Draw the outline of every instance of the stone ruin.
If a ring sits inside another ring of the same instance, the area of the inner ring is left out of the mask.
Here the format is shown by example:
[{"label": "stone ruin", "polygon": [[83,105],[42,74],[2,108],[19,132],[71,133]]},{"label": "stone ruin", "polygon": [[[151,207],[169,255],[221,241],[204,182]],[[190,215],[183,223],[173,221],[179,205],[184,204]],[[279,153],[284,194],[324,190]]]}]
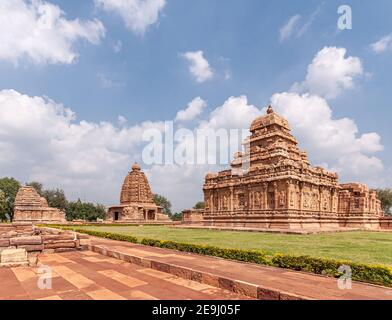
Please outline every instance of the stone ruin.
[{"label": "stone ruin", "polygon": [[32,266],[36,266],[38,262],[40,253],[48,254],[67,251],[80,250],[89,244],[88,236],[74,233],[74,232],[34,226],[30,223],[14,223],[10,224],[0,224],[0,267]]},{"label": "stone ruin", "polygon": [[231,169],[217,173],[210,173],[206,175],[204,186],[205,210],[184,210],[183,222],[209,226],[290,229],[306,229],[339,228],[344,227],[377,229],[381,227],[392,227],[390,219],[385,218],[375,191],[371,191],[367,186],[357,183],[339,184],[337,174],[328,171],[323,168],[311,166],[306,152],[299,149],[295,137],[291,134],[288,122],[269,107],[266,115],[256,118],[252,123],[250,129],[251,134],[246,143],[245,153],[237,153],[231,165]]},{"label": "stone ruin", "polygon": [[123,184],[120,196],[120,205],[110,207],[107,214],[107,222],[119,222],[138,223],[171,222],[167,215],[162,213],[162,207],[156,205],[154,201],[152,192],[147,178],[141,170],[140,164],[135,163],[132,167],[132,171],[128,173]]},{"label": "stone ruin", "polygon": [[15,201],[13,221],[16,222],[48,223],[66,223],[65,213],[64,213],[58,209],[49,207],[47,202],[45,198],[41,197],[35,189],[31,186],[25,186],[20,188],[17,194]]}]

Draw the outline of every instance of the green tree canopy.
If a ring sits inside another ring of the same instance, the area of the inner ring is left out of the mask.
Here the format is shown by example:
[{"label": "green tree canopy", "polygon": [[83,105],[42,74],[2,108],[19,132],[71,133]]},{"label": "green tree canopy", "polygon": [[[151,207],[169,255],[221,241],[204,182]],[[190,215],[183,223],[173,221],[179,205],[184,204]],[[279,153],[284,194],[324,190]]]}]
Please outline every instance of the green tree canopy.
[{"label": "green tree canopy", "polygon": [[204,209],[205,207],[205,203],[201,201],[199,202],[197,202],[193,208],[194,209]]},{"label": "green tree canopy", "polygon": [[8,205],[7,199],[5,194],[1,189],[0,192],[0,223],[2,220],[6,220],[6,216]]},{"label": "green tree canopy", "polygon": [[65,211],[66,213],[66,217],[68,221],[72,220],[79,219],[90,221],[96,221],[97,218],[101,219],[105,219],[106,213],[106,209],[104,205],[98,204],[88,203],[84,203],[79,199],[74,202],[69,202],[67,206]]},{"label": "green tree canopy", "polygon": [[7,220],[12,219],[13,215],[13,211],[15,198],[18,191],[20,187],[20,184],[16,179],[12,178],[6,177],[1,179],[0,180],[0,189],[5,195],[6,203],[6,207],[4,211],[0,212],[0,220]]},{"label": "green tree canopy", "polygon": [[171,203],[168,199],[163,196],[156,194],[154,196],[154,201],[157,206],[159,206],[163,207],[163,213],[169,216],[170,218],[171,214]]},{"label": "green tree canopy", "polygon": [[376,189],[378,197],[381,202],[382,209],[384,210],[387,215],[392,215],[391,209],[392,205],[392,190],[388,188],[384,189]]}]

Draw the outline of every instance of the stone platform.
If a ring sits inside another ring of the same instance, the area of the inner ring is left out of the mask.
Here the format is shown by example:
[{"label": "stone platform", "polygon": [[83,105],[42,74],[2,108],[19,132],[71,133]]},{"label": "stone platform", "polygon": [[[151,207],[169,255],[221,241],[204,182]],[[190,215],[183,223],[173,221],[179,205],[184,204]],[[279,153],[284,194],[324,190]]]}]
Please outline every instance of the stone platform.
[{"label": "stone platform", "polygon": [[351,290],[342,290],[338,288],[337,279],[302,272],[298,272],[284,269],[232,261],[211,257],[146,246],[124,242],[98,238],[91,238],[91,244],[90,249],[105,256],[113,257],[140,266],[180,277],[188,280],[192,280],[215,287],[227,290],[249,297],[264,300],[315,300],[392,300],[392,288],[390,288],[357,282],[353,282]]},{"label": "stone platform", "polygon": [[89,251],[58,253],[40,256],[41,263],[52,270],[52,289],[39,289],[37,284],[40,275],[38,268],[8,268],[0,269],[0,300],[164,300],[168,299],[179,300],[191,299],[198,300],[213,300],[248,299],[247,297],[236,294],[224,289],[220,289],[193,281],[185,280],[179,277],[140,266],[133,265]]}]

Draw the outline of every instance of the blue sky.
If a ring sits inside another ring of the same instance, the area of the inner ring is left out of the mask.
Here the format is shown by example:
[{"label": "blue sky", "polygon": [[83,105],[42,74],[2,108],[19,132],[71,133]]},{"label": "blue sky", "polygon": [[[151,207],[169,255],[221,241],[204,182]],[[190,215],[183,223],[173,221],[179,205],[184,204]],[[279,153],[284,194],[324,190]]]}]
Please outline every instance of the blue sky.
[{"label": "blue sky", "polygon": [[[86,21],[99,20],[106,31],[94,42],[82,37],[72,41],[72,50],[79,56],[70,63],[49,61],[48,55],[39,63],[30,58],[27,49],[14,60],[2,57],[0,44],[0,90],[10,89],[29,97],[45,97],[72,110],[76,115],[75,124],[85,121],[95,124],[105,121],[119,127],[117,122],[120,115],[126,118],[129,129],[147,120],[153,123],[174,119],[178,111],[185,108],[196,97],[201,97],[208,105],[199,118],[209,121],[212,112],[231,97],[247,96],[247,104],[260,108],[267,106],[274,94],[289,91],[293,84],[305,81],[308,66],[324,47],[346,49],[346,56],[360,59],[362,71],[352,76],[354,85],[328,101],[334,119],[351,118],[358,128],[358,137],[364,133],[376,133],[381,140],[375,144],[381,145],[363,153],[381,160],[383,166],[377,172],[379,179],[362,174],[366,167],[360,168],[361,174],[341,174],[348,179],[361,180],[375,186],[391,186],[390,180],[386,181],[384,177],[391,177],[392,148],[390,122],[392,114],[390,103],[392,76],[392,40],[383,51],[374,52],[371,45],[392,34],[392,2],[387,0],[374,2],[354,1],[292,1],[228,0],[224,1],[206,0],[189,1],[169,0],[163,2],[155,21],[146,26],[143,34],[129,28],[120,13],[106,8],[102,5],[106,0],[92,1],[48,0],[64,12],[64,19]],[[92,201],[108,203],[116,202],[120,181],[131,165],[124,168],[124,164],[140,158],[134,149],[126,149],[121,155],[115,150],[120,162],[112,162],[118,167],[107,182],[114,190],[109,192],[95,188],[93,193],[85,190],[97,183],[91,175],[83,181],[70,179],[80,170],[73,171],[66,177],[56,174],[48,175],[44,172],[67,171],[57,160],[45,165],[38,164],[40,159],[50,157],[53,150],[42,151],[29,162],[12,163],[0,162],[0,175],[15,175],[22,181],[38,179],[51,186],[61,186],[74,198],[80,196]],[[190,180],[178,182],[180,190],[185,182],[194,181],[186,194],[187,201],[176,198],[177,189],[167,193],[178,210],[199,200],[204,171],[200,169],[200,173],[187,176]],[[202,82],[197,82],[190,72],[189,65],[183,53],[202,51],[213,73],[212,78]],[[337,30],[338,8],[341,4],[351,5],[353,18],[352,30]],[[304,139],[299,131],[299,141],[309,152],[310,158],[316,163],[324,163],[331,168],[338,167]],[[295,15],[301,16],[285,40],[280,40],[280,30]],[[98,171],[109,168],[98,163],[94,166]],[[22,133],[12,150],[19,150]],[[198,119],[193,119],[189,127],[196,127]],[[157,180],[153,170],[149,174],[153,182]],[[157,184],[156,189],[163,194],[165,188]],[[123,0],[125,6],[139,1]],[[88,162],[98,158],[90,156]],[[27,170],[25,166],[31,166],[34,170]],[[17,5],[24,1],[14,0]],[[169,175],[177,175],[169,170]]]}]

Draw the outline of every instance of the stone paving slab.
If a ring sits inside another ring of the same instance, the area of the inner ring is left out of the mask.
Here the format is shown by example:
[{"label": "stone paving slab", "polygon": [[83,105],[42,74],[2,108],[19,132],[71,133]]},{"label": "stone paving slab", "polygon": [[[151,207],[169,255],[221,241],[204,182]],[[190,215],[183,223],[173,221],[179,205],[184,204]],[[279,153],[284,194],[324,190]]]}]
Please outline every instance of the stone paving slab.
[{"label": "stone paving slab", "polygon": [[90,249],[105,256],[113,257],[136,265],[174,275],[180,277],[227,290],[254,298],[266,300],[306,299],[339,300],[392,300],[392,289],[385,287],[362,283],[353,281],[351,289],[342,290],[338,288],[337,279],[296,271],[247,263],[238,262],[217,258],[140,245],[131,243],[92,237]]},{"label": "stone paving slab", "polygon": [[142,300],[183,300],[187,299],[208,300],[215,300],[248,299],[247,297],[236,294],[230,291],[221,289],[191,281],[159,271],[150,274],[151,269],[121,261],[89,251],[73,252],[40,255],[40,267],[49,267],[52,273],[52,289],[39,289],[38,282],[40,276],[39,267],[35,268],[28,267],[6,268],[0,269],[0,300]]}]

